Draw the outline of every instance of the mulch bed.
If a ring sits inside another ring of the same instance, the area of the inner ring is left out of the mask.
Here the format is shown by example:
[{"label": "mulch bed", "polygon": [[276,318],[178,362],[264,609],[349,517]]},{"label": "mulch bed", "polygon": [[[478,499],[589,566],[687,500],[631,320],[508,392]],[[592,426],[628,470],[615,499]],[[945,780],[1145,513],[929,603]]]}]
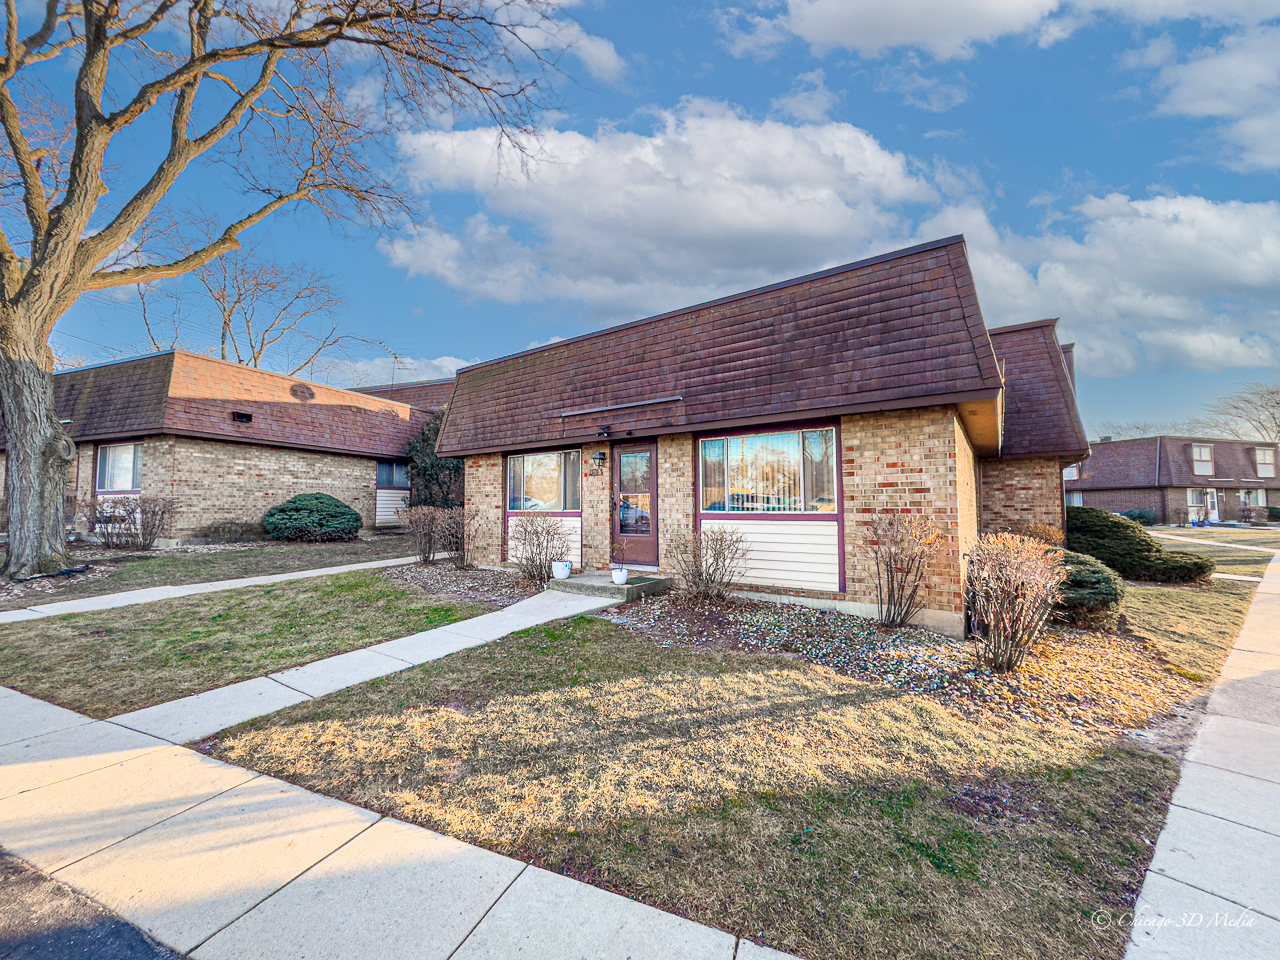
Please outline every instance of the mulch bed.
[{"label": "mulch bed", "polygon": [[974,645],[916,628],[892,629],[864,618],[794,605],[733,598],[721,601],[702,601],[672,592],[598,614],[624,628],[649,635],[660,644],[781,655],[805,660],[845,675],[934,699],[965,715],[1022,720],[1106,732],[1142,727],[1197,692],[1197,685],[1173,673],[1155,651],[1136,638],[1061,628],[1052,629],[1029,653],[1020,672],[1002,676],[978,666]]},{"label": "mulch bed", "polygon": [[453,600],[491,603],[504,607],[541,592],[541,588],[521,578],[512,572],[478,568],[459,570],[446,561],[437,561],[431,564],[417,563],[385,569],[379,574],[388,579],[415,586],[435,596]]}]

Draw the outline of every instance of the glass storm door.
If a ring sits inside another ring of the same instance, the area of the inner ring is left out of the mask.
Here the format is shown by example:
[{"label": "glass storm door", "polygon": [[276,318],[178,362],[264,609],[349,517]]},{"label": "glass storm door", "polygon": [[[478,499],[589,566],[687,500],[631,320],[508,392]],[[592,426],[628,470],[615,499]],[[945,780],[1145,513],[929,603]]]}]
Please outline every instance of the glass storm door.
[{"label": "glass storm door", "polygon": [[656,565],[658,557],[656,451],[655,443],[613,447],[613,559],[615,563],[626,564]]},{"label": "glass storm door", "polygon": [[1215,522],[1219,520],[1217,491],[1212,488],[1205,489],[1205,506],[1207,518],[1211,521]]}]

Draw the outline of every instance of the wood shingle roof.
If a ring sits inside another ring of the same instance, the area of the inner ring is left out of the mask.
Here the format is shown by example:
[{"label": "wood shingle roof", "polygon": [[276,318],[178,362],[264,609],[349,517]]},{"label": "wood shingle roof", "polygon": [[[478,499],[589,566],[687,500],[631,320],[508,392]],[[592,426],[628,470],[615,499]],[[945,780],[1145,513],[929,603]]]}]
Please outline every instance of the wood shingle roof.
[{"label": "wood shingle roof", "polygon": [[1056,336],[1056,318],[989,330],[992,345],[1001,364],[1005,383],[1004,416],[1004,440],[1000,456],[1007,458],[1058,457],[1069,463],[1088,457],[1089,443],[1077,409],[1068,349],[1059,346]]}]

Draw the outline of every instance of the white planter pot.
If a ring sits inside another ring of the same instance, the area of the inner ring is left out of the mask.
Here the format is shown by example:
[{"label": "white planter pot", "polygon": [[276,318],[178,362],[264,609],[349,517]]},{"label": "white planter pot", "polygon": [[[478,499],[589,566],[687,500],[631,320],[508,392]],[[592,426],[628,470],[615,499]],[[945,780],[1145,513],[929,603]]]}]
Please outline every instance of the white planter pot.
[{"label": "white planter pot", "polygon": [[571,562],[567,560],[552,561],[552,570],[554,578],[558,580],[565,580],[569,579],[571,572]]},{"label": "white planter pot", "polygon": [[615,585],[624,585],[627,581],[629,577],[629,571],[625,568],[616,568],[612,570],[612,579]]}]

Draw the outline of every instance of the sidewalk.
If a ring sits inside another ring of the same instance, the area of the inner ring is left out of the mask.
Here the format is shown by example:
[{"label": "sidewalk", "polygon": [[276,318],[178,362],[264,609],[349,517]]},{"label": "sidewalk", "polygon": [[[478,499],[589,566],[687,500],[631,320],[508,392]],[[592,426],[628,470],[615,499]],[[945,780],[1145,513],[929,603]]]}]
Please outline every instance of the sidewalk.
[{"label": "sidewalk", "polygon": [[1184,762],[1180,781],[1136,907],[1127,960],[1202,960],[1280,957],[1280,559],[1278,555],[1269,565]]},{"label": "sidewalk", "polygon": [[1185,543],[1225,547],[1249,551],[1268,553],[1274,555],[1279,552],[1275,549],[1222,541],[1218,541],[1187,537],[1164,533],[1152,532],[1152,537]]},{"label": "sidewalk", "polygon": [[414,556],[365,562],[272,575],[267,575],[212,582],[172,586],[161,586],[39,605],[21,609],[0,612],[0,624],[59,615],[109,609],[161,600],[310,578],[366,570],[405,565],[417,562],[418,558]]}]

